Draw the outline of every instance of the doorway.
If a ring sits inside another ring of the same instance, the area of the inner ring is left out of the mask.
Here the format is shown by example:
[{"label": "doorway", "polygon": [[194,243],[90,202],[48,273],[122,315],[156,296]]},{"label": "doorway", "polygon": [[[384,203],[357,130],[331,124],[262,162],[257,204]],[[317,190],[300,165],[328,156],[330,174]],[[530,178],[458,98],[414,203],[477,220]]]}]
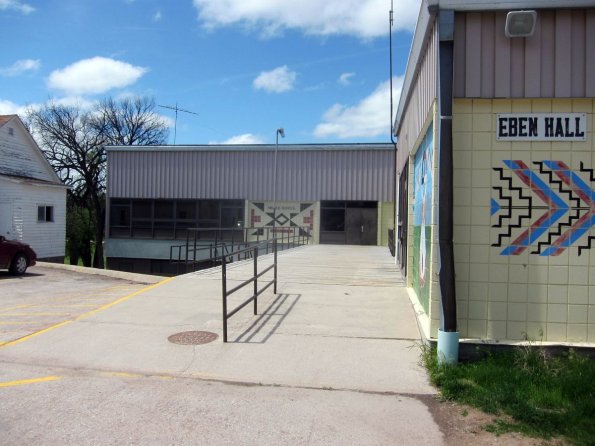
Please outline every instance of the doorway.
[{"label": "doorway", "polygon": [[369,201],[321,201],[321,219],[320,244],[342,244],[365,245],[377,245],[378,223],[378,203]]}]

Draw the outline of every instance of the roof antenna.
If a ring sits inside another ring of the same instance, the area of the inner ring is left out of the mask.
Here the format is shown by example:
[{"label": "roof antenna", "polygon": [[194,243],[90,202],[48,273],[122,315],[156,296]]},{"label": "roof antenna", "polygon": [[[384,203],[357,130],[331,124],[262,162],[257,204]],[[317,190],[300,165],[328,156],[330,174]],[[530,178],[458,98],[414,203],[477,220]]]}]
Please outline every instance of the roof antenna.
[{"label": "roof antenna", "polygon": [[175,110],[175,115],[174,136],[174,140],[173,144],[175,145],[176,143],[177,129],[177,123],[178,111],[190,114],[198,115],[199,114],[188,110],[187,110],[179,108],[177,103],[177,101],[175,106],[161,105],[157,105],[160,107]]}]

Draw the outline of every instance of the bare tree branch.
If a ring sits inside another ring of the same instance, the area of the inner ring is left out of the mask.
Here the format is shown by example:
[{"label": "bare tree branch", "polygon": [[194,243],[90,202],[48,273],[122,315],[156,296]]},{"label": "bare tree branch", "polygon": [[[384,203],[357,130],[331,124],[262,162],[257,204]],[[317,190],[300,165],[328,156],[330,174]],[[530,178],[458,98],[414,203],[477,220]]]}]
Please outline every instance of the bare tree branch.
[{"label": "bare tree branch", "polygon": [[104,234],[106,167],[105,145],[146,145],[165,144],[168,134],[168,128],[161,118],[155,113],[155,101],[150,98],[142,97],[134,99],[129,98],[117,101],[111,98],[105,99],[92,110],[84,110],[80,107],[66,106],[51,102],[39,109],[30,109],[27,114],[28,124],[46,157],[64,183],[71,186],[70,195],[73,203],[88,210],[95,237],[96,247],[93,266],[103,268],[103,254],[102,245]]}]

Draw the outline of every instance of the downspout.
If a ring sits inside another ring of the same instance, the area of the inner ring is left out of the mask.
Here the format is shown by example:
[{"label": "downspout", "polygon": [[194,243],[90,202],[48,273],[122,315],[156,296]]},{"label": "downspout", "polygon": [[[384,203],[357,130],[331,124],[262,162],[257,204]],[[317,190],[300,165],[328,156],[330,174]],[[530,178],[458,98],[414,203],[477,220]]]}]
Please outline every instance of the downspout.
[{"label": "downspout", "polygon": [[459,349],[459,333],[457,329],[457,319],[453,242],[453,155],[452,132],[453,76],[454,20],[454,10],[440,10],[438,14],[439,50],[438,59],[439,69],[437,86],[438,90],[439,132],[439,191],[438,202],[439,282],[441,310],[440,327],[438,334],[438,363],[458,363]]}]

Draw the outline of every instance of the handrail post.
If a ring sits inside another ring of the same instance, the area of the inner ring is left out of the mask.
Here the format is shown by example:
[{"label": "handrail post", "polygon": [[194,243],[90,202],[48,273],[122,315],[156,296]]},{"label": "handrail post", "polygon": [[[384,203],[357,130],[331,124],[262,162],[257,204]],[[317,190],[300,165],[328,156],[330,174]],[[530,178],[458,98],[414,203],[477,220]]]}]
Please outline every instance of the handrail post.
[{"label": "handrail post", "polygon": [[257,245],[254,249],[254,260],[253,264],[254,268],[254,303],[253,314],[257,316],[257,312],[258,290],[258,268],[257,264],[258,256],[258,247]]},{"label": "handrail post", "polygon": [[185,272],[189,272],[187,270],[188,261],[189,245],[189,233],[187,230],[186,239],[186,245],[185,264]]},{"label": "handrail post", "polygon": [[277,294],[277,238],[273,239],[274,263],[274,294]]},{"label": "handrail post", "polygon": [[223,255],[222,262],[222,294],[223,316],[223,342],[227,344],[227,301],[226,266],[226,261]]}]

